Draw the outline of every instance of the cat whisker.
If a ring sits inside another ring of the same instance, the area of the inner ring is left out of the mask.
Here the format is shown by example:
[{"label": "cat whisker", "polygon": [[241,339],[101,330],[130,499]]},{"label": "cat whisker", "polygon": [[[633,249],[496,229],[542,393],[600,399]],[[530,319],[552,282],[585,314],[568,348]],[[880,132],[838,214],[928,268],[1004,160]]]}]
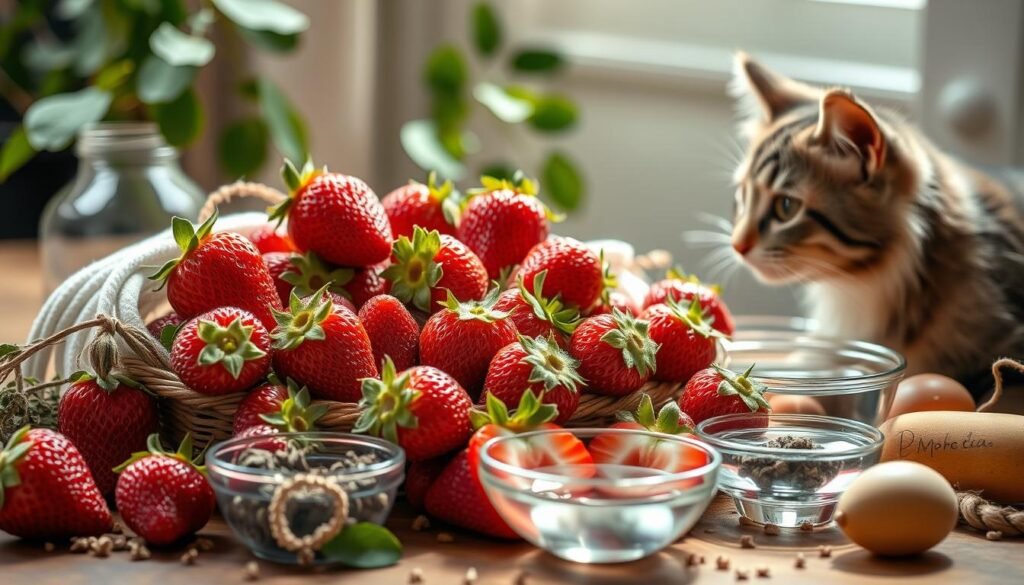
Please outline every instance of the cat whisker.
[{"label": "cat whisker", "polygon": [[734,228],[733,222],[726,217],[720,216],[705,212],[700,212],[696,214],[696,218],[700,221],[711,226],[720,229],[724,234],[731,235]]},{"label": "cat whisker", "polygon": [[722,233],[703,230],[689,230],[682,233],[682,239],[686,244],[702,246],[709,246],[714,247],[723,246],[727,246],[731,240],[729,235]]}]

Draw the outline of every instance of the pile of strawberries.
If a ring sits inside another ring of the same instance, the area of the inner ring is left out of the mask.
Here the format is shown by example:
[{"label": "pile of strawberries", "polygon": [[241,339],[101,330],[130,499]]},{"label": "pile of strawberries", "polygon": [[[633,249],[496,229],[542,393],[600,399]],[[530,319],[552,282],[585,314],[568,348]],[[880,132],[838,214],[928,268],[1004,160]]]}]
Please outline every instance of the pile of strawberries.
[{"label": "pile of strawberries", "polygon": [[[764,410],[763,389],[745,377],[712,367],[719,337],[732,334],[733,320],[716,289],[676,273],[654,284],[640,307],[615,290],[616,281],[601,253],[572,238],[550,236],[550,221],[559,219],[536,197],[536,184],[523,177],[510,181],[486,178],[462,199],[446,184],[409,182],[381,199],[360,179],[307,166],[300,170],[287,162],[283,173],[290,197],[270,211],[271,222],[246,236],[214,230],[216,214],[199,226],[175,217],[171,232],[182,253],[151,276],[165,287],[173,312],[149,323],[150,332],[169,347],[173,371],[194,391],[212,396],[246,392],[235,415],[234,434],[251,436],[312,429],[327,408],[317,400],[358,403],[361,414],[354,431],[378,435],[403,446],[409,462],[407,497],[433,515],[457,525],[500,537],[515,537],[488,502],[475,474],[479,448],[488,437],[563,424],[571,418],[584,392],[624,397],[651,381],[688,385],[670,420],[684,420],[667,431],[648,413],[631,423],[664,432],[688,432],[692,423],[719,413]],[[133,467],[154,459],[153,468],[178,467],[177,480],[192,501],[177,508],[208,518],[213,496],[197,496],[190,451],[169,455],[150,439],[148,455],[138,455],[157,424],[153,400],[126,380],[83,380],[64,396],[60,429],[82,454],[79,477],[91,477],[89,523],[70,525],[22,520],[10,509],[28,490],[22,469],[21,485],[5,483],[9,496],[0,511],[0,529],[28,536],[96,533],[110,524],[102,496],[113,493],[130,528],[144,535],[150,528],[126,514],[146,500],[143,480],[129,480]],[[20,459],[48,456],[38,446],[66,438],[35,429],[7,447],[11,455],[0,459],[0,478]],[[560,433],[537,459],[557,464],[593,456],[570,433]],[[626,460],[635,446],[608,444],[597,450],[610,460]],[[192,519],[153,541],[180,538],[203,525]],[[111,468],[126,460],[131,461],[118,479]],[[79,456],[70,445],[64,456]]]}]

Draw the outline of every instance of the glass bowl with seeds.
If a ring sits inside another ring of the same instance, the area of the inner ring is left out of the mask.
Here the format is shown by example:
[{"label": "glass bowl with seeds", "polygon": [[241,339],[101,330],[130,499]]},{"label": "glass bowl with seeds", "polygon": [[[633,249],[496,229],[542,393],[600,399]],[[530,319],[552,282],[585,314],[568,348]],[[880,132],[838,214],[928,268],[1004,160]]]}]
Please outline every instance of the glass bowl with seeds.
[{"label": "glass bowl with seeds", "polygon": [[405,454],[399,446],[377,438],[344,433],[306,432],[229,439],[214,446],[206,456],[209,480],[216,493],[219,509],[236,536],[260,558],[281,563],[326,564],[327,560],[309,546],[332,522],[341,527],[361,522],[384,523],[390,512],[399,487],[404,479]]},{"label": "glass bowl with seeds", "polygon": [[756,523],[795,528],[805,525],[817,526],[831,522],[838,498],[861,472],[878,461],[884,437],[879,430],[868,424],[843,418],[815,415],[769,413],[754,415],[747,413],[714,417],[701,422],[695,430],[699,438],[722,454],[720,489],[733,498],[739,514]]}]

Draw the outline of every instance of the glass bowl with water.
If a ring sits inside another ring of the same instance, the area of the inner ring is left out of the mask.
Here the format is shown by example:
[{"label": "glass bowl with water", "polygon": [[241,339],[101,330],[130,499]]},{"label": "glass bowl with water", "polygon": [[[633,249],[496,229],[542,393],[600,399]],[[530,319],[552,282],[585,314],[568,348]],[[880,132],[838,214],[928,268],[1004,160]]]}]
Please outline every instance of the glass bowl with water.
[{"label": "glass bowl with water", "polygon": [[749,414],[745,413],[714,417],[701,422],[696,429],[697,436],[721,453],[720,488],[733,498],[739,514],[759,524],[773,524],[780,527],[817,526],[831,522],[839,497],[865,469],[878,462],[884,437],[878,429],[865,423],[837,417],[794,414]]},{"label": "glass bowl with water", "polygon": [[875,425],[884,421],[895,395],[895,391],[904,374],[905,360],[901,354],[889,348],[869,342],[834,338],[813,333],[813,321],[796,318],[766,317],[739,317],[737,321],[737,329],[732,339],[724,342],[725,362],[731,370],[741,372],[753,365],[753,377],[768,387],[767,398],[775,411],[840,417]]},{"label": "glass bowl with water", "polygon": [[[279,546],[270,529],[269,510],[271,500],[278,487],[298,474],[313,472],[333,480],[347,494],[348,510],[346,525],[358,522],[384,524],[392,508],[398,489],[404,478],[405,451],[392,443],[372,437],[344,433],[306,432],[229,439],[214,446],[206,456],[209,480],[216,494],[220,512],[236,536],[258,557],[275,562],[293,564],[298,562],[298,555]],[[312,490],[291,497],[286,504],[284,514],[293,533],[300,538],[311,533],[334,513],[334,501],[324,493]],[[292,456],[285,456],[280,448],[273,465],[265,466],[270,450],[270,441],[287,441],[289,455],[301,449],[303,462]],[[311,564],[331,564],[318,553]]]},{"label": "glass bowl with water", "polygon": [[[513,530],[526,540],[560,558],[582,563],[609,563],[633,561],[653,554],[677,540],[697,522],[717,492],[717,476],[722,456],[693,437],[669,435],[629,429],[552,429],[492,439],[481,449],[479,475],[486,493],[497,511]],[[620,435],[629,440],[649,441],[667,456],[695,457],[704,464],[678,473],[669,473],[653,466],[594,464],[543,466],[527,468],[502,461],[500,453],[547,440],[555,433],[572,433],[586,444],[597,435]]]}]

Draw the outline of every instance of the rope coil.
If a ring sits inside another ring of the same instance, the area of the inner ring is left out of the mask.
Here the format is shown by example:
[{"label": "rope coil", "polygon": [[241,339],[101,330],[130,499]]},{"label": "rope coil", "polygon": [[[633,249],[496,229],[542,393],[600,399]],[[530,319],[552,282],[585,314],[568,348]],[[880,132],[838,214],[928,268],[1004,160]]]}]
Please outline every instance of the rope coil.
[{"label": "rope coil", "polygon": [[995,531],[1001,533],[1001,537],[1024,537],[1024,510],[996,504],[980,496],[979,492],[964,491],[957,493],[958,504],[961,521],[974,529],[984,532]]},{"label": "rope coil", "polygon": [[[316,551],[320,549],[343,529],[348,516],[349,506],[348,494],[337,484],[335,479],[316,474],[298,474],[284,482],[275,489],[268,510],[268,516],[271,532],[277,544],[286,550],[297,553],[300,564],[307,565],[312,562]],[[302,537],[295,535],[290,526],[286,514],[287,504],[292,497],[303,492],[308,493],[320,492],[328,496],[333,502],[332,514],[328,520],[320,525],[309,534]]]}]

